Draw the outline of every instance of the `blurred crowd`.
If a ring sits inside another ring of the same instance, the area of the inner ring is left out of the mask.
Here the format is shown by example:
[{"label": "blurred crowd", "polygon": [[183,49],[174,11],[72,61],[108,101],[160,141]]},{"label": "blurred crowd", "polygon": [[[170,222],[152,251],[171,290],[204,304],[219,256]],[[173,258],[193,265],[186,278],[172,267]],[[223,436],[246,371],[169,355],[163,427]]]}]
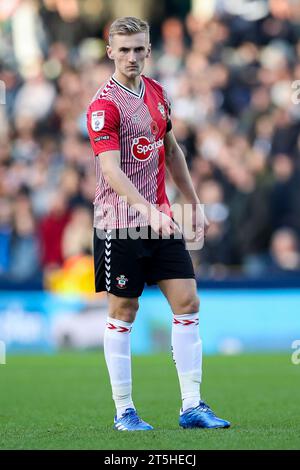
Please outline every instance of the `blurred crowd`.
[{"label": "blurred crowd", "polygon": [[[147,63],[145,73],[160,81],[167,89],[172,105],[172,120],[174,132],[185,154],[194,184],[211,224],[203,250],[191,252],[197,275],[202,278],[218,279],[239,275],[259,277],[300,271],[300,137],[300,38],[300,9],[295,1],[265,2],[267,9],[261,18],[254,20],[228,12],[219,1],[211,17],[202,17],[191,13],[185,18],[167,18],[162,21],[160,37],[155,40],[151,59]],[[86,36],[70,45],[53,36],[43,12],[35,2],[16,2],[15,10],[0,19],[0,79],[5,85],[5,93],[1,92],[0,125],[0,279],[16,281],[33,279],[62,268],[70,259],[92,256],[92,219],[95,184],[94,164],[85,122],[88,103],[100,85],[112,72],[112,64],[105,56],[108,22],[97,37]],[[167,189],[171,202],[184,202],[169,177]],[[18,25],[22,16],[22,35],[18,34]]]}]

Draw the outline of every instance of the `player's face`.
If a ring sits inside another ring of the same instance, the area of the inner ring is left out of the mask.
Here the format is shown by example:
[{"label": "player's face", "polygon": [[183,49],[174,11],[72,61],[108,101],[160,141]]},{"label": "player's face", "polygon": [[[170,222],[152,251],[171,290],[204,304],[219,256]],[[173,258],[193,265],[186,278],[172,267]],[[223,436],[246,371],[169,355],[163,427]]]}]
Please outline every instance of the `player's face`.
[{"label": "player's face", "polygon": [[129,79],[133,79],[141,74],[144,67],[145,58],[149,57],[151,49],[151,45],[149,44],[147,34],[142,32],[140,33],[129,35],[114,35],[112,41],[111,45],[107,47],[107,52],[110,59],[114,60],[116,69],[120,73]]}]

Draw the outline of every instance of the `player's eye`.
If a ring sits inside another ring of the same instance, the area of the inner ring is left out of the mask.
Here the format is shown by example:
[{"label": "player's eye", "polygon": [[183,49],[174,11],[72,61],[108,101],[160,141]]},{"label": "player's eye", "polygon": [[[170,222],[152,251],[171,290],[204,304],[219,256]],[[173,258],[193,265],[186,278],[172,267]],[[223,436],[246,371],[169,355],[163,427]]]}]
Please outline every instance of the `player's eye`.
[{"label": "player's eye", "polygon": [[135,52],[141,52],[145,50],[145,48],[143,47],[139,47],[135,49]]}]

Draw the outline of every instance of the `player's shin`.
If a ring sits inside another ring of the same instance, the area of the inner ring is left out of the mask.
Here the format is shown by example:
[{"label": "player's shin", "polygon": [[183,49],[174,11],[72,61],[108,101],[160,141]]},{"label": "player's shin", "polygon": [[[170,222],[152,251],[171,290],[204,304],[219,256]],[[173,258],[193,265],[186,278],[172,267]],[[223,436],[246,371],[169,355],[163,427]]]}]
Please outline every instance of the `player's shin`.
[{"label": "player's shin", "polygon": [[172,329],[172,349],[173,357],[177,370],[180,385],[182,400],[182,410],[195,407],[199,405],[200,397],[200,387],[202,372],[202,344],[199,333],[199,313],[180,315],[174,315]]},{"label": "player's shin", "polygon": [[104,350],[105,358],[110,378],[113,399],[115,403],[118,418],[129,408],[135,408],[132,401],[131,356],[130,339],[130,335],[132,324],[116,319],[108,318],[104,335]]}]

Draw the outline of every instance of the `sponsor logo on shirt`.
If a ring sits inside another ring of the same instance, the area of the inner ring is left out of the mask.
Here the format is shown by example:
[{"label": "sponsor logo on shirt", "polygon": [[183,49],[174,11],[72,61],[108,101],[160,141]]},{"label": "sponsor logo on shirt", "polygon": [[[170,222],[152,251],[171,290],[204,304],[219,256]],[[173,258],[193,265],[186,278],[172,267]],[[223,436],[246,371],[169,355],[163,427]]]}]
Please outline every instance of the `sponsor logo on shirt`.
[{"label": "sponsor logo on shirt", "polygon": [[96,132],[100,131],[104,126],[105,118],[105,111],[103,110],[99,111],[92,112],[91,117],[91,125],[92,129]]},{"label": "sponsor logo on shirt", "polygon": [[154,150],[158,149],[164,145],[163,139],[160,139],[151,143],[147,137],[143,136],[136,138],[133,141],[131,148],[131,152],[134,158],[140,161],[144,161],[148,160],[151,156]]},{"label": "sponsor logo on shirt", "polygon": [[95,142],[106,140],[109,140],[110,138],[110,136],[106,135],[104,136],[99,136],[94,139],[94,143]]}]

